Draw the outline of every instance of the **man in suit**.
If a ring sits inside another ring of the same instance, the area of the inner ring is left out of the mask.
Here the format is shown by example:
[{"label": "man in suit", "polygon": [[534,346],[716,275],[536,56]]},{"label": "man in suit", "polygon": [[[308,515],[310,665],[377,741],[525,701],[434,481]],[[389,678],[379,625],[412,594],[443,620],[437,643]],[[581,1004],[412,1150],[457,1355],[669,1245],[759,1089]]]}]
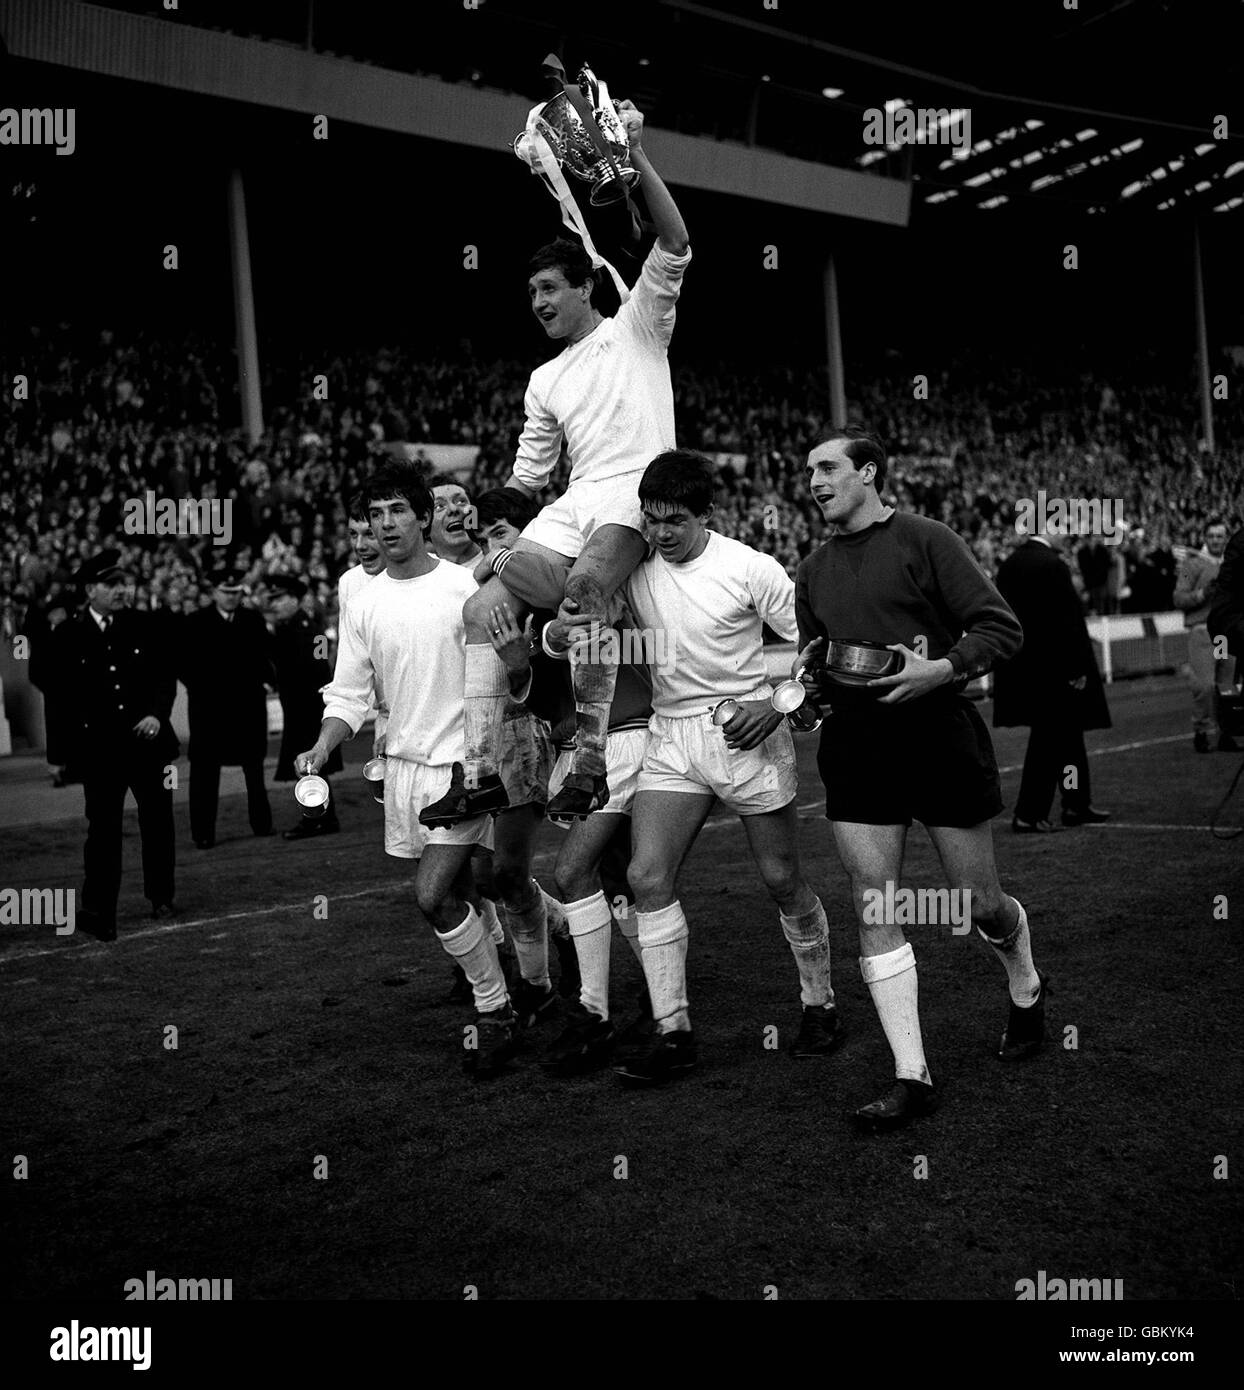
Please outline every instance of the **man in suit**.
[{"label": "man in suit", "polygon": [[[298,779],[293,758],[316,741],[323,718],[324,700],[320,690],[332,680],[332,669],[324,655],[317,655],[317,642],[325,651],[328,643],[323,631],[300,606],[307,586],[295,576],[275,575],[265,580],[263,598],[267,618],[272,627],[272,649],[277,684],[283,715],[283,733],[274,781],[285,782]],[[340,831],[334,800],[330,796],[326,811],[317,818],[303,816],[295,827],[283,833],[286,840],[310,839]],[[343,769],[340,748],[333,750],[319,774],[326,777]]]},{"label": "man in suit", "polygon": [[260,613],[241,605],[247,590],[245,571],[228,564],[213,575],[213,604],[181,619],[178,674],[188,689],[190,738],[190,812],[192,836],[198,849],[214,847],[221,767],[241,764],[246,784],[249,823],[256,837],[273,834],[271,810],[264,782],[264,762],[267,746],[267,690],[274,682],[267,627]]},{"label": "man in suit", "polygon": [[175,692],[175,677],[164,625],[155,615],[134,612],[125,607],[131,579],[120,566],[120,551],[105,550],[85,562],[74,577],[89,599],[86,609],[57,627],[50,640],[48,680],[58,688],[65,752],[82,771],[88,832],[84,850],[85,881],[76,926],[103,941],[116,940],[116,917],[122,869],[122,819],[127,789],[132,790],[138,806],[145,894],[151,902],[153,919],[173,914],[175,846],[170,767],[180,749],[169,719]]},{"label": "man in suit", "polygon": [[1228,732],[1219,726],[1218,691],[1229,683],[1234,662],[1216,658],[1207,625],[1215,585],[1227,546],[1228,530],[1225,522],[1215,519],[1205,525],[1203,549],[1188,552],[1181,561],[1173,600],[1175,607],[1183,611],[1188,638],[1189,675],[1192,690],[1194,745],[1196,753],[1210,753],[1210,735],[1217,734],[1217,751],[1238,751],[1238,747]]},{"label": "man in suit", "polygon": [[1082,609],[1066,564],[1057,551],[1062,538],[1046,531],[1030,535],[999,567],[996,586],[1023,626],[1023,646],[1017,657],[998,666],[994,674],[994,727],[1029,726],[1031,732],[1011,828],[1016,833],[1048,833],[1055,829],[1050,820],[1055,788],[1062,788],[1062,826],[1069,827],[1105,822],[1110,815],[1091,806],[1089,770],[1083,735],[1085,730],[1111,727],[1111,720]]}]

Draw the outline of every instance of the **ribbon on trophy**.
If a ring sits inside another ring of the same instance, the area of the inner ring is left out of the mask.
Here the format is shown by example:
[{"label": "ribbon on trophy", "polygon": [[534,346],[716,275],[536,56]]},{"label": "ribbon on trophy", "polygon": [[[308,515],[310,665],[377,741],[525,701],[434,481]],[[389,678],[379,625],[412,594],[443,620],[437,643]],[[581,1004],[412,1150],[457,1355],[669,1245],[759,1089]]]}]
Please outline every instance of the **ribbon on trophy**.
[{"label": "ribbon on trophy", "polygon": [[[559,132],[551,127],[546,115],[553,103],[545,102],[532,108],[528,115],[524,132],[514,141],[514,151],[545,183],[560,206],[563,224],[580,239],[594,268],[607,270],[622,303],[629,299],[630,291],[618,271],[597,249],[562,169],[564,152],[560,147]],[[629,185],[637,176],[631,169],[624,170],[598,124],[592,109],[577,84],[567,81],[564,68],[556,55],[550,54],[545,61],[545,70],[556,83],[567,104],[576,114],[600,162],[627,202],[636,236],[644,224],[630,196]],[[612,109],[605,83],[597,81],[595,85],[602,105]]]}]

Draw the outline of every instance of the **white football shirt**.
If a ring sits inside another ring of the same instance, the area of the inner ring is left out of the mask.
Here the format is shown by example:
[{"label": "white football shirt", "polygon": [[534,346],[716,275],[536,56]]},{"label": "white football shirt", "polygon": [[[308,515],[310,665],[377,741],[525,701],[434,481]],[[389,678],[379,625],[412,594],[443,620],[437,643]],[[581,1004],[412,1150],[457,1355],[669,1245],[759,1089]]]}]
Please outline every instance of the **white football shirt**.
[{"label": "white football shirt", "polygon": [[533,371],[525,396],[526,421],[518,445],[513,471],[517,480],[538,491],[544,487],[559,458],[564,437],[570,465],[569,485],[641,472],[656,455],[675,446],[673,395],[667,356],[683,274],[691,258],[690,248],[680,256],[668,254],[654,243],[629,299],[613,317],[604,317],[594,331]]},{"label": "white football shirt", "polygon": [[465,680],[465,630],[462,612],[465,599],[479,588],[468,570],[440,560],[432,571],[417,578],[398,580],[383,572],[358,590],[342,623],[335,676],[325,691],[325,715],[340,718],[357,734],[379,690],[387,695],[386,753],[425,765],[438,766],[462,760],[464,754],[463,691]]},{"label": "white football shirt", "polygon": [[626,590],[637,627],[664,636],[666,659],[652,664],[654,714],[675,717],[701,715],[725,698],[744,699],[770,689],[763,649],[763,623],[767,623],[786,642],[797,637],[794,582],[775,558],[710,530],[705,550],[695,560],[672,565],[657,552],[640,564],[627,582]]},{"label": "white football shirt", "polygon": [[344,572],[339,578],[337,587],[338,599],[339,625],[343,622],[346,611],[352,599],[374,576],[369,576],[361,565],[356,564]]}]

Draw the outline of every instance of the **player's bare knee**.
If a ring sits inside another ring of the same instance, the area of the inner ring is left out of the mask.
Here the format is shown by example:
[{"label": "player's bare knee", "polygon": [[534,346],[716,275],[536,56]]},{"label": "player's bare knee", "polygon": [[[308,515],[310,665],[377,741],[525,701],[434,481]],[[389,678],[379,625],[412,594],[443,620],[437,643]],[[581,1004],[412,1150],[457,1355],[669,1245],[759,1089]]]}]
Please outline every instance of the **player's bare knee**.
[{"label": "player's bare knee", "polygon": [[532,895],[531,878],[528,864],[524,860],[498,859],[493,864],[493,881],[498,898],[508,906],[515,907],[521,910],[527,906]]},{"label": "player's bare knee", "polygon": [[760,866],[761,874],[770,897],[783,909],[803,896],[804,882],[801,875],[792,863],[780,861],[771,861]]},{"label": "player's bare knee", "polygon": [[628,871],[628,879],[637,902],[642,903],[668,896],[672,898],[674,890],[674,874],[671,869],[661,863],[633,860]]},{"label": "player's bare knee", "polygon": [[973,924],[990,936],[998,937],[1004,934],[1011,924],[1007,910],[1007,897],[997,885],[991,888],[970,889],[970,911]]}]

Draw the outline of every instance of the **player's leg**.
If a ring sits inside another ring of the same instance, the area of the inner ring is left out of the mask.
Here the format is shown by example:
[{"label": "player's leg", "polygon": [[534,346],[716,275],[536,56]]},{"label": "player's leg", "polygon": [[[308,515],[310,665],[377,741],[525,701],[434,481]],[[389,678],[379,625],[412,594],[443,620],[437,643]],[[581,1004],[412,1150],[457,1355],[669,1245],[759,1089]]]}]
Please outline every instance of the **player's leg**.
[{"label": "player's leg", "polygon": [[472,844],[428,842],[422,849],[414,887],[418,904],[432,926],[443,949],[461,966],[472,986],[477,1010],[474,1034],[469,1034],[464,1066],[478,1078],[496,1075],[517,1045],[516,1017],[511,1007],[495,945],[481,917],[468,901],[473,889],[470,865]]},{"label": "player's leg", "polygon": [[803,876],[798,847],[798,819],[795,800],[776,810],[741,816],[756,867],[779,911],[781,927],[795,961],[799,977],[802,1012],[800,1029],[789,1051],[796,1058],[824,1057],[836,1050],[842,1039],[831,981],[828,923],[824,907]]},{"label": "player's leg", "polygon": [[510,808],[498,814],[494,823],[495,849],[493,864],[494,883],[509,922],[521,978],[515,988],[513,1002],[522,1027],[530,1026],[550,1015],[558,998],[549,978],[547,916],[544,894],[530,874],[534,839],[543,815],[542,804],[529,803]]},{"label": "player's leg", "polygon": [[949,884],[970,891],[971,918],[982,938],[991,946],[1007,972],[1010,1012],[998,1054],[1004,1061],[1019,1061],[1038,1052],[1044,1038],[1044,1008],[1048,981],[1033,964],[1028,917],[1020,902],[1002,891],[996,870],[991,823],[987,821],[969,828],[928,826],[930,837],[939,855]]},{"label": "player's leg", "polygon": [[[550,818],[583,816],[605,804],[609,793],[606,775],[606,744],[609,712],[617,680],[617,662],[589,646],[571,652],[571,670],[576,709],[576,735],[571,770],[559,794],[549,803]],[[606,522],[593,532],[566,579],[562,614],[592,615],[604,623],[612,622],[616,592],[646,554],[647,546],[642,534],[628,526]]]},{"label": "player's leg", "polygon": [[554,875],[563,903],[579,963],[581,984],[579,1002],[601,1019],[609,1018],[609,972],[612,914],[610,900],[603,889],[600,873],[601,862],[614,834],[614,822],[619,818],[599,812],[571,824],[555,864]]},{"label": "player's leg", "polygon": [[579,1075],[606,1065],[611,1056],[616,1031],[609,1017],[609,989],[612,916],[610,902],[602,888],[599,870],[601,861],[614,832],[614,823],[626,818],[599,811],[581,820],[571,821],[553,870],[576,958],[579,986],[574,999],[566,1005],[566,1026],[545,1052],[541,1064],[554,1075]]},{"label": "player's leg", "polygon": [[659,1082],[694,1065],[697,1059],[689,1015],[686,984],[687,922],[677,895],[677,872],[716,801],[712,794],[641,789],[636,796],[632,821],[633,853],[628,875],[635,897],[644,968],[655,1021],[653,1047],[641,1056],[628,1059],[615,1068],[626,1080],[643,1083]]},{"label": "player's leg", "polygon": [[855,1113],[856,1122],[866,1129],[894,1129],[934,1107],[932,1080],[924,1053],[918,1010],[918,983],[914,954],[899,925],[886,920],[886,914],[877,905],[886,901],[886,884],[896,885],[900,882],[907,831],[907,826],[834,821],[832,825],[836,848],[849,880],[860,926],[861,974],[868,987],[894,1058],[896,1083],[886,1095]]},{"label": "player's leg", "polygon": [[533,607],[553,609],[560,604],[571,559],[535,542],[520,538],[507,560],[503,578],[493,577],[465,601],[463,612],[466,640],[464,703],[464,763],[455,765],[449,791],[421,811],[421,823],[430,827],[450,825],[486,812],[496,812],[511,803],[500,775],[505,714],[509,695],[508,675],[491,642],[490,624],[493,608],[506,604],[520,624]]}]

